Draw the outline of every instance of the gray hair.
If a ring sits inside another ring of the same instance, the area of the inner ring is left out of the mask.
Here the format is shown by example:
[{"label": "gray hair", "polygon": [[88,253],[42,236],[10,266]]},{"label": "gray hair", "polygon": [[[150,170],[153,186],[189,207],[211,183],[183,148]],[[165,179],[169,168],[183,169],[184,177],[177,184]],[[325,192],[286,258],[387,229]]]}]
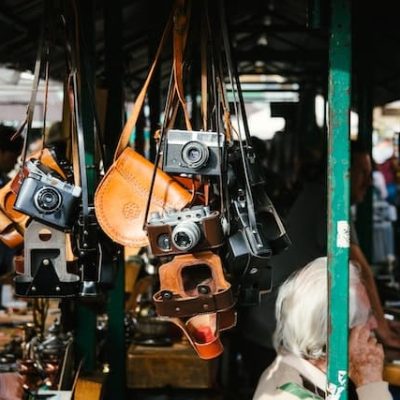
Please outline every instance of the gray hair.
[{"label": "gray hair", "polygon": [[[292,354],[307,359],[318,359],[326,357],[328,304],[327,271],[327,257],[322,257],[316,259],[294,274],[290,276],[280,288],[276,304],[276,315],[277,325],[274,335],[274,347],[279,354]],[[350,328],[360,323],[365,323],[367,318],[358,305],[357,285],[361,285],[359,272],[356,266],[350,262],[349,269],[349,322]]]}]

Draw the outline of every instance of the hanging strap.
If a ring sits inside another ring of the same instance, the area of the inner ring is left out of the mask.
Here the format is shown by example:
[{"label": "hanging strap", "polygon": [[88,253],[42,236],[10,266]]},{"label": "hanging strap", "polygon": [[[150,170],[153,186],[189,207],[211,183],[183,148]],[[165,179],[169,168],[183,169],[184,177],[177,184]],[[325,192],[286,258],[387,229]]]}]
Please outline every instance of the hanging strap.
[{"label": "hanging strap", "polygon": [[186,0],[176,0],[175,3],[174,19],[173,34],[173,53],[174,59],[173,64],[173,68],[175,80],[175,88],[184,113],[185,122],[187,130],[191,131],[192,129],[184,93],[183,76],[183,56],[186,46],[190,17],[190,0],[186,8]]},{"label": "hanging strap", "polygon": [[82,223],[84,230],[89,223],[89,201],[85,155],[85,151],[84,136],[81,115],[81,109],[79,101],[79,84],[78,80],[79,62],[79,32],[76,5],[74,1],[72,3],[73,7],[75,28],[73,38],[70,43],[68,39],[67,29],[65,20],[63,20],[66,60],[66,66],[69,73],[66,86],[66,90],[69,102],[71,118],[72,161],[74,174],[74,183],[82,188],[81,198],[82,210]]},{"label": "hanging strap", "polygon": [[[257,225],[250,179],[250,175],[247,156],[245,152],[242,140],[240,120],[242,121],[245,129],[245,136],[248,147],[250,137],[247,122],[244,105],[243,98],[239,96],[239,102],[235,94],[240,92],[240,84],[237,73],[234,73],[235,69],[233,63],[231,53],[231,47],[226,20],[226,15],[224,7],[224,0],[219,0],[221,29],[225,56],[228,69],[228,74],[233,94],[235,111],[238,121],[238,128],[239,144],[245,179],[245,194],[246,206],[248,213],[248,226],[253,232],[257,232]],[[242,103],[238,109],[237,105],[238,103]]]},{"label": "hanging strap", "polygon": [[[97,140],[99,150],[101,159],[103,162],[104,169],[107,170],[107,159],[105,156],[104,141],[104,137],[101,130],[100,120],[98,114],[95,102],[95,96],[92,89],[92,87],[86,79],[84,83],[89,94],[88,98],[93,112],[95,127],[94,131],[95,135],[95,140]],[[75,0],[71,3],[73,4],[73,8],[75,23],[75,46],[78,50],[80,45],[82,46],[82,50],[85,54],[86,46],[85,37],[81,34],[79,13],[77,9],[77,5]],[[87,58],[84,57],[82,66],[88,76],[90,72],[90,66],[88,65]],[[76,56],[76,64],[80,59],[78,53]],[[65,33],[66,45],[68,42],[68,38]],[[65,20],[64,22],[64,32],[66,32]],[[65,48],[70,49],[69,45]]]},{"label": "hanging strap", "polygon": [[87,185],[87,178],[85,158],[85,150],[83,129],[80,108],[78,91],[77,72],[76,70],[70,72],[68,88],[70,103],[70,107],[72,118],[72,151],[74,175],[82,189],[82,212],[83,224],[85,227],[88,223],[89,213],[89,203]]},{"label": "hanging strap", "polygon": [[[174,125],[178,109],[178,105],[181,104],[184,113],[186,126],[188,130],[192,130],[187,108],[183,92],[183,55],[187,41],[189,19],[191,10],[185,11],[185,0],[176,0],[174,5],[173,18],[174,25],[173,28],[173,54],[174,58],[172,72],[170,76],[163,122],[160,132],[159,139],[160,145],[156,154],[153,173],[148,196],[143,223],[143,229],[145,230],[156,176],[161,153],[161,144],[163,143],[166,131]],[[149,73],[148,80],[153,71],[153,69],[165,40],[165,37],[170,28],[171,21],[169,20],[165,29],[154,61]],[[143,93],[146,88],[146,83],[138,97]],[[195,195],[194,189],[191,203]],[[144,100],[145,92],[142,96]]]},{"label": "hanging strap", "polygon": [[32,83],[32,87],[30,100],[27,109],[26,119],[21,126],[13,136],[21,135],[26,126],[26,133],[24,138],[24,142],[22,154],[22,165],[24,165],[27,157],[28,148],[29,142],[29,138],[31,134],[34,111],[36,103],[38,89],[40,78],[41,67],[43,55],[44,39],[44,22],[43,20],[39,40],[34,71],[34,78]]},{"label": "hanging strap", "polygon": [[134,104],[131,114],[128,119],[124,127],[122,132],[118,143],[116,149],[114,156],[114,162],[121,155],[123,151],[128,145],[131,134],[135,126],[144,102],[149,85],[154,73],[158,63],[161,53],[166,41],[172,26],[172,16],[170,16],[167,23],[165,28],[158,48],[154,60],[144,84]]},{"label": "hanging strap", "polygon": [[201,26],[201,49],[200,47],[201,55],[200,53],[201,61],[201,111],[203,130],[207,132],[208,126],[207,120],[208,118],[208,93],[207,70],[207,32],[206,19],[203,15],[203,22]]}]

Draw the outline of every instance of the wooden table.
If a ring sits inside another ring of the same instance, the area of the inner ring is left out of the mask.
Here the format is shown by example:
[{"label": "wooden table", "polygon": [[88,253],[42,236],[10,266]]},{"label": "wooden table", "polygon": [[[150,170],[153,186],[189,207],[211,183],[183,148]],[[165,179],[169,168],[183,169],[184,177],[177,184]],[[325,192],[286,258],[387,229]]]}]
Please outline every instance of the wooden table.
[{"label": "wooden table", "polygon": [[168,386],[176,388],[190,388],[209,389],[215,387],[215,379],[217,367],[217,361],[213,360],[207,361],[200,359],[187,342],[176,343],[171,346],[160,347],[137,345],[133,344],[129,347],[127,359],[127,384],[128,388],[136,389],[159,388]]}]

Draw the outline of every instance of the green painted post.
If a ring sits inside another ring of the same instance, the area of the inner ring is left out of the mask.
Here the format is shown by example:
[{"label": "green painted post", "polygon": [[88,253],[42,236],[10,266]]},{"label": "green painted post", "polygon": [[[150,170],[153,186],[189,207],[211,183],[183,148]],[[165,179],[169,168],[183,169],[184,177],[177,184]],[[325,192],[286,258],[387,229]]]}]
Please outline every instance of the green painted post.
[{"label": "green painted post", "polygon": [[351,76],[351,50],[350,5],[350,0],[333,0],[332,4],[329,64],[329,80],[328,97],[329,103],[328,172],[328,235],[329,303],[328,372],[328,392],[334,399],[347,400],[348,366],[348,310],[348,269],[350,233],[349,224],[349,210],[350,206],[349,193],[349,151]]}]

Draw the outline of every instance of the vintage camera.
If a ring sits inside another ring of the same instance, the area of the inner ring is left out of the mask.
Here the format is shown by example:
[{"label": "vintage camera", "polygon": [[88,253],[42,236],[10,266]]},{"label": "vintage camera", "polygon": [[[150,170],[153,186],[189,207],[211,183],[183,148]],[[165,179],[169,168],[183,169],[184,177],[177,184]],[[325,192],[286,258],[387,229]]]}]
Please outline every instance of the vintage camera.
[{"label": "vintage camera", "polygon": [[223,234],[220,219],[220,213],[216,211],[211,212],[209,207],[201,206],[196,206],[177,212],[178,211],[167,212],[162,216],[158,213],[152,213],[146,227],[150,243],[152,253],[156,256],[161,256],[181,254],[195,251],[199,251],[219,247],[223,242]]},{"label": "vintage camera", "polygon": [[28,160],[25,165],[27,174],[20,188],[14,207],[17,210],[43,223],[65,231],[71,228],[75,219],[77,207],[78,207],[81,194],[81,188],[70,184],[62,180],[59,175],[52,170],[43,165],[39,160]]},{"label": "vintage camera", "polygon": [[238,303],[242,306],[253,306],[258,304],[260,299],[260,295],[270,291],[272,282],[271,269],[268,262],[273,253],[269,242],[264,233],[263,225],[257,221],[251,221],[249,214],[249,208],[245,197],[242,192],[233,202],[233,213],[235,217],[234,225],[235,229],[233,234],[227,239],[227,247],[225,255],[225,264],[231,276],[233,286],[238,298]]},{"label": "vintage camera", "polygon": [[164,171],[175,174],[193,174],[213,176],[217,176],[221,174],[221,161],[223,158],[224,142],[225,138],[222,133],[213,132],[197,131],[169,130],[167,133],[164,147],[163,166]]}]

